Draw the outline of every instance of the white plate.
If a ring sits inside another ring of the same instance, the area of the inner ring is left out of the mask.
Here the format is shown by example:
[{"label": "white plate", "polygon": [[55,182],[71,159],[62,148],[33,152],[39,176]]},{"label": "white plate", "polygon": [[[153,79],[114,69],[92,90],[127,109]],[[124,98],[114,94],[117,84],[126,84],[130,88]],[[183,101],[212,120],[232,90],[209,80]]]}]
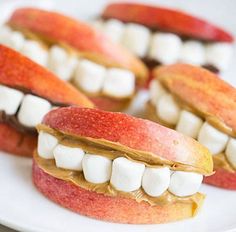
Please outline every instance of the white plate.
[{"label": "white plate", "polygon": [[[227,191],[207,186],[203,186],[201,191],[207,194],[207,198],[199,215],[195,218],[179,222],[162,225],[126,225],[103,222],[81,216],[59,206],[48,200],[35,189],[31,181],[31,159],[17,157],[0,152],[0,223],[18,230],[24,231],[43,232],[65,232],[78,231],[87,232],[91,231],[116,232],[120,231],[127,232],[131,231],[140,232],[146,231],[151,232],[173,231],[180,232],[186,231],[197,232],[211,232],[236,231],[236,218],[235,214],[236,204],[236,192]],[[161,0],[159,1],[147,1],[152,3],[156,2],[186,10],[211,20],[226,28],[236,34],[236,18],[235,14],[236,2],[231,0],[225,0],[224,3],[220,0],[208,0],[203,2],[196,0],[191,0],[187,1],[183,0]],[[31,2],[33,1],[22,1],[18,0],[14,1],[7,0],[7,1],[0,0],[0,7],[1,11],[0,22],[4,20],[16,6],[23,5],[37,5],[45,8],[56,9],[80,18],[85,19],[94,16],[104,5],[108,1],[104,0],[97,0],[92,3],[85,0],[75,1],[77,0],[63,0],[51,1],[47,0]],[[229,81],[236,86],[236,80],[235,76],[236,70],[236,59],[234,59],[230,69],[222,76],[225,80]],[[145,94],[141,94],[133,107],[132,111],[136,111],[136,107],[146,98]]]}]

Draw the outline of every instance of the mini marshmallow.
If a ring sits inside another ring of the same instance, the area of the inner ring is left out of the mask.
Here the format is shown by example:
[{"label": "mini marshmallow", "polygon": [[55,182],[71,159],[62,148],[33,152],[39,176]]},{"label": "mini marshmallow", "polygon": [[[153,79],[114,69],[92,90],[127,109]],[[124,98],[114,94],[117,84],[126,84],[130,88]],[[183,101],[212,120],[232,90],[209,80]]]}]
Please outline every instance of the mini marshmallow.
[{"label": "mini marshmallow", "polygon": [[56,45],[55,45],[51,47],[49,51],[48,61],[48,65],[49,69],[53,72],[59,77],[63,80],[68,81],[70,80],[73,74],[78,63],[78,61],[76,57],[74,56],[69,56],[65,49],[62,48]]},{"label": "mini marshmallow", "polygon": [[146,55],[148,48],[150,39],[150,35],[151,35],[150,31],[147,27],[140,25],[132,23],[130,23],[126,25],[123,35],[121,43],[128,49],[136,55],[140,57],[144,57]]},{"label": "mini marshmallow", "polygon": [[229,138],[229,136],[222,132],[218,130],[206,122],[205,122],[201,128],[198,137],[198,141],[203,145],[207,147],[213,155],[221,153],[225,148]]},{"label": "mini marshmallow", "polygon": [[149,195],[153,197],[157,197],[161,195],[168,189],[170,181],[170,172],[169,168],[166,167],[162,168],[150,168],[146,167],[144,173],[142,181],[142,186],[145,192]]},{"label": "mini marshmallow", "polygon": [[111,39],[115,42],[119,42],[120,41],[124,31],[125,26],[124,25],[121,21],[114,19],[110,19],[106,21],[103,26],[103,30],[104,34],[105,34]]},{"label": "mini marshmallow", "polygon": [[25,126],[29,127],[33,127],[40,123],[42,120],[45,114],[49,112],[51,108],[51,104],[46,100],[42,98],[29,94],[27,94],[23,99],[18,114],[18,118],[19,122]]},{"label": "mini marshmallow", "polygon": [[160,119],[167,123],[175,125],[178,121],[180,113],[180,109],[178,105],[173,98],[171,94],[166,94],[162,96],[161,96],[156,105],[156,112]]},{"label": "mini marshmallow", "polygon": [[135,77],[133,73],[127,70],[116,68],[111,68],[107,70],[107,74],[105,80],[103,88],[103,93],[110,96],[115,97],[127,97],[133,95],[135,90]]},{"label": "mini marshmallow", "polygon": [[66,50],[56,45],[52,45],[54,46],[50,47],[48,57],[48,65],[51,70],[53,70],[57,68],[59,66],[64,65],[68,58],[68,54],[67,54]]},{"label": "mini marshmallow", "polygon": [[66,63],[59,65],[52,70],[60,79],[67,81],[69,81],[72,77],[75,71],[76,67],[78,63],[78,59],[77,61],[76,57],[70,57],[67,61]]},{"label": "mini marshmallow", "polygon": [[182,133],[193,138],[197,138],[198,134],[203,123],[203,121],[201,118],[190,112],[185,110],[182,110],[180,114],[180,117],[178,122],[176,128],[177,131]]},{"label": "mini marshmallow", "polygon": [[105,67],[95,63],[88,60],[84,60],[80,61],[76,70],[75,78],[74,79],[76,85],[81,88],[85,91],[89,93],[97,93],[100,91],[101,91],[105,78],[106,74],[106,70]]},{"label": "mini marshmallow", "polygon": [[9,115],[13,115],[17,112],[18,108],[19,107],[24,95],[22,92],[8,87],[0,85],[0,111],[5,111],[5,113]]},{"label": "mini marshmallow", "polygon": [[25,39],[22,33],[18,32],[19,31],[15,31],[11,33],[8,40],[8,45],[9,47],[18,51],[19,51],[23,48],[25,40]]},{"label": "mini marshmallow", "polygon": [[207,46],[206,53],[206,63],[214,66],[220,70],[224,71],[228,66],[230,62],[231,56],[232,58],[233,49],[231,44],[227,43],[212,43]]},{"label": "mini marshmallow", "polygon": [[127,192],[134,191],[140,188],[141,187],[142,177],[145,169],[145,165],[143,164],[131,161],[126,158],[122,157],[118,157],[120,158],[116,158],[113,162],[112,169],[112,173],[110,182],[117,190]]},{"label": "mini marshmallow", "polygon": [[171,176],[170,183],[168,190],[173,194],[177,196],[184,197],[192,195],[196,193],[199,189],[201,185],[203,178],[204,177],[200,174],[191,172],[178,171],[174,171]]},{"label": "mini marshmallow", "polygon": [[40,131],[39,134],[38,138],[38,142],[37,151],[39,156],[45,159],[52,159],[54,158],[53,151],[56,146],[57,146],[58,142],[57,138],[50,134],[42,131]]},{"label": "mini marshmallow", "polygon": [[169,64],[176,63],[180,56],[181,46],[182,48],[182,42],[180,38],[176,35],[171,33],[155,33],[152,38],[151,43],[149,54],[150,58],[154,59],[164,64]]},{"label": "mini marshmallow", "polygon": [[84,152],[82,149],[73,147],[69,147],[61,144],[59,144],[54,148],[53,153],[57,167],[66,169],[73,170],[82,171],[82,161],[85,153]]},{"label": "mini marshmallow", "polygon": [[201,65],[205,63],[206,56],[205,55],[205,49],[204,45],[200,42],[196,41],[186,41],[185,43],[184,41],[181,51],[180,60],[185,63],[187,63],[197,65]]},{"label": "mini marshmallow", "polygon": [[24,46],[22,48],[21,52],[26,56],[35,62],[43,66],[46,66],[48,61],[48,53],[38,42],[31,40],[27,40],[26,42],[25,40]]},{"label": "mini marshmallow", "polygon": [[150,88],[149,86],[150,94],[150,99],[151,103],[155,106],[158,100],[162,95],[167,94],[167,92],[164,88],[160,83],[160,82],[156,80],[152,80],[150,83]]},{"label": "mini marshmallow", "polygon": [[227,158],[234,168],[236,168],[236,139],[232,138],[231,137],[227,145],[226,151],[225,153]]},{"label": "mini marshmallow", "polygon": [[109,181],[111,175],[112,161],[106,157],[98,155],[89,154],[85,154],[85,155],[82,162],[83,171],[85,179],[89,182],[96,184],[100,184]]}]

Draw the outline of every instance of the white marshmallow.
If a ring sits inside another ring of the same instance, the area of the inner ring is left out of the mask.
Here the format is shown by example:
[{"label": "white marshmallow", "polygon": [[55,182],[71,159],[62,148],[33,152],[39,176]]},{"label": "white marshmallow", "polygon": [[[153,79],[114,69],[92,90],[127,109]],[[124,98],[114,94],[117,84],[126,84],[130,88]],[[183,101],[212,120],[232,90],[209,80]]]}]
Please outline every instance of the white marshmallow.
[{"label": "white marshmallow", "polygon": [[82,160],[85,154],[83,150],[79,148],[65,146],[65,145],[58,144],[54,149],[53,152],[54,157],[56,162],[56,166],[60,168],[62,168],[72,170],[82,171]]},{"label": "white marshmallow", "polygon": [[164,94],[166,95],[161,96],[156,105],[156,110],[157,114],[161,120],[170,124],[174,124],[175,125],[178,121],[180,113],[180,109],[178,105],[173,98],[171,94]]},{"label": "white marshmallow", "polygon": [[103,93],[114,97],[126,97],[130,96],[134,93],[135,89],[135,77],[133,73],[127,70],[116,68],[110,68],[112,69],[108,69],[103,88]]},{"label": "white marshmallow", "polygon": [[223,133],[212,126],[206,122],[205,122],[201,128],[198,137],[198,141],[203,145],[207,147],[213,155],[221,153],[225,148],[229,138],[229,136],[224,133]]},{"label": "white marshmallow", "polygon": [[25,39],[22,33],[15,31],[14,32],[13,31],[9,37],[8,44],[9,47],[16,50],[19,51],[23,48],[25,40]]},{"label": "white marshmallow", "polygon": [[141,186],[142,177],[145,169],[145,165],[140,163],[138,163],[131,161],[126,158],[122,157],[118,157],[120,158],[116,158],[113,162],[112,169],[112,173],[110,182],[117,190],[127,192],[133,191],[139,189]]},{"label": "white marshmallow", "polygon": [[166,167],[162,168],[150,168],[146,167],[144,173],[142,181],[142,186],[145,192],[149,195],[153,197],[157,197],[161,195],[168,189],[170,181],[170,172],[169,168]]},{"label": "white marshmallow", "polygon": [[228,43],[214,43],[208,45],[206,51],[206,63],[214,66],[220,70],[220,71],[223,70],[227,69],[231,59],[233,51],[232,45]]},{"label": "white marshmallow", "polygon": [[177,131],[182,133],[193,138],[197,138],[199,131],[203,123],[203,120],[199,117],[192,113],[188,111],[182,110],[180,114],[180,117],[178,122],[176,128]]},{"label": "white marshmallow", "polygon": [[48,66],[51,71],[56,74],[59,78],[63,80],[68,81],[72,78],[73,74],[78,63],[78,61],[76,57],[68,54],[65,49],[62,48],[56,45],[55,45],[51,47],[49,51],[48,62]]},{"label": "white marshmallow", "polygon": [[182,197],[189,196],[195,194],[199,189],[201,185],[203,178],[203,177],[201,174],[190,172],[176,171],[172,173],[170,183],[168,190],[173,194]]},{"label": "white marshmallow", "polygon": [[5,111],[6,114],[10,115],[14,115],[17,111],[18,107],[19,107],[21,102],[24,95],[22,92],[8,87],[0,85],[0,111]]},{"label": "white marshmallow", "polygon": [[76,67],[78,63],[78,60],[74,57],[70,57],[67,61],[67,62],[58,66],[53,70],[52,70],[59,78],[63,80],[68,81],[72,78],[73,74],[75,71]]},{"label": "white marshmallow", "polygon": [[148,49],[150,38],[150,34],[151,36],[150,30],[146,27],[141,25],[130,23],[126,25],[123,35],[121,43],[128,49],[136,55],[140,57],[144,57],[146,54]]},{"label": "white marshmallow", "polygon": [[226,151],[225,153],[227,158],[234,168],[236,168],[236,139],[234,138],[230,138],[230,139],[227,145]]},{"label": "white marshmallow", "polygon": [[155,33],[152,38],[151,43],[150,50],[149,54],[150,58],[154,59],[164,64],[169,64],[176,63],[180,56],[181,46],[182,48],[182,42],[180,38],[177,35],[169,33]]},{"label": "white marshmallow", "polygon": [[115,42],[119,42],[120,41],[124,31],[125,26],[124,25],[121,21],[114,19],[110,19],[106,21],[103,26],[103,30],[104,34],[105,34],[111,39]]},{"label": "white marshmallow", "polygon": [[37,151],[39,156],[45,159],[53,159],[54,157],[53,153],[53,149],[57,146],[58,142],[57,138],[50,134],[42,131],[40,131],[39,134],[38,138],[38,142]]},{"label": "white marshmallow", "polygon": [[39,64],[43,66],[46,66],[48,61],[48,53],[38,42],[31,40],[26,40],[22,48],[21,52],[30,59]]},{"label": "white marshmallow", "polygon": [[105,78],[106,74],[106,68],[98,64],[92,62],[88,60],[81,60],[83,61],[79,61],[78,67],[77,67],[74,81],[77,86],[81,88],[85,91],[89,93],[97,93],[100,91],[101,91]]},{"label": "white marshmallow", "polygon": [[67,54],[66,50],[56,45],[50,47],[48,57],[48,66],[50,69],[51,70],[55,70],[57,67],[65,64],[68,58],[68,54]]},{"label": "white marshmallow", "polygon": [[111,175],[112,161],[106,157],[98,155],[89,154],[85,154],[85,155],[82,162],[82,166],[85,179],[89,182],[97,184],[105,183],[105,182],[109,181]]},{"label": "white marshmallow", "polygon": [[156,80],[152,80],[150,83],[150,88],[149,86],[150,94],[150,100],[153,105],[156,106],[156,104],[158,100],[162,95],[167,94],[167,92],[160,83],[160,82]]},{"label": "white marshmallow", "polygon": [[42,98],[28,94],[23,98],[22,103],[19,110],[18,117],[19,122],[24,125],[28,127],[33,127],[40,123],[45,115],[45,114],[49,112],[51,108],[51,104],[46,100]]},{"label": "white marshmallow", "polygon": [[185,43],[184,41],[181,51],[180,60],[185,63],[187,63],[197,65],[201,65],[205,63],[206,58],[205,53],[205,49],[204,45],[200,42],[196,41],[186,41]]}]

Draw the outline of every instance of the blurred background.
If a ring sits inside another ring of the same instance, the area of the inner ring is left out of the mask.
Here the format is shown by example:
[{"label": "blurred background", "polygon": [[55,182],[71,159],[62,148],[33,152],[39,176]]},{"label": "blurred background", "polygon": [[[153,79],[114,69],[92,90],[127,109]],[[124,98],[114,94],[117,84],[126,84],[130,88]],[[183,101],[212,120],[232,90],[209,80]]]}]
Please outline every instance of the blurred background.
[{"label": "blurred background", "polygon": [[[230,0],[187,0],[189,1],[181,0],[144,0],[146,1],[138,0],[126,0],[126,2],[144,2],[147,4],[160,5],[183,10],[194,15],[202,17],[204,19],[206,19],[215,24],[222,27],[236,36],[236,22],[235,17],[236,1]],[[89,21],[98,15],[106,5],[110,2],[123,2],[121,1],[97,0],[96,1],[80,0],[39,0],[35,1],[25,0],[0,0],[0,7],[1,11],[0,20],[0,24],[4,22],[15,8],[23,6],[34,6],[41,7],[47,9],[56,10],[83,20]],[[234,52],[232,61],[228,70],[221,74],[222,78],[236,86],[236,80],[235,76],[236,72],[236,49],[234,45]]]}]

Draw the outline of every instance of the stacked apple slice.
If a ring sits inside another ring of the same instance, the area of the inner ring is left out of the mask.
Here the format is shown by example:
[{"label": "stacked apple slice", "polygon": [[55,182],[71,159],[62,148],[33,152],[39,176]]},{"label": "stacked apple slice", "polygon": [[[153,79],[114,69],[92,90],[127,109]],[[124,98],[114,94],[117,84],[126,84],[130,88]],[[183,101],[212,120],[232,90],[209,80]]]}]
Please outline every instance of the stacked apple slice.
[{"label": "stacked apple slice", "polygon": [[96,28],[102,31],[110,37],[116,42],[119,42],[141,58],[151,67],[161,64],[187,63],[206,67],[215,72],[226,70],[229,65],[232,53],[233,36],[222,29],[206,21],[177,10],[134,3],[114,3],[108,5],[103,12],[100,19],[94,21],[93,24]]},{"label": "stacked apple slice", "polygon": [[132,100],[138,88],[143,85],[147,77],[147,70],[143,63],[124,49],[114,44],[107,38],[95,30],[90,26],[84,23],[54,12],[50,12],[42,10],[30,8],[17,9],[14,13],[13,13],[6,26],[0,29],[0,42],[20,52],[36,62],[46,67],[62,79],[70,82],[87,95],[100,108],[108,110],[123,110]]},{"label": "stacked apple slice", "polygon": [[204,69],[184,64],[175,64],[177,65],[164,66],[154,70],[154,78],[151,83],[150,94],[151,98],[147,105],[147,110],[149,118],[166,126],[172,128],[197,140],[209,149],[213,156],[215,170],[216,174],[210,177],[206,178],[205,182],[222,187],[232,189],[236,189],[236,124],[235,118],[236,108],[236,92],[235,88],[222,80],[214,74]]},{"label": "stacked apple slice", "polygon": [[44,118],[43,122],[37,127],[39,132],[38,147],[34,154],[33,179],[37,188],[50,199],[65,207],[81,214],[99,219],[122,223],[161,223],[178,220],[194,216],[200,207],[204,198],[198,191],[204,175],[212,174],[213,163],[212,158],[208,150],[196,141],[179,133],[147,120],[140,119],[120,113],[114,113],[93,109],[73,107],[66,107],[49,112]]},{"label": "stacked apple slice", "polygon": [[69,84],[59,79],[50,72],[46,70],[22,55],[6,47],[0,45],[0,127],[0,149],[6,151],[16,154],[31,156],[33,151],[36,146],[37,136],[35,126],[41,122],[44,115],[54,108],[60,106],[77,105],[90,107],[94,106],[85,96]]}]

